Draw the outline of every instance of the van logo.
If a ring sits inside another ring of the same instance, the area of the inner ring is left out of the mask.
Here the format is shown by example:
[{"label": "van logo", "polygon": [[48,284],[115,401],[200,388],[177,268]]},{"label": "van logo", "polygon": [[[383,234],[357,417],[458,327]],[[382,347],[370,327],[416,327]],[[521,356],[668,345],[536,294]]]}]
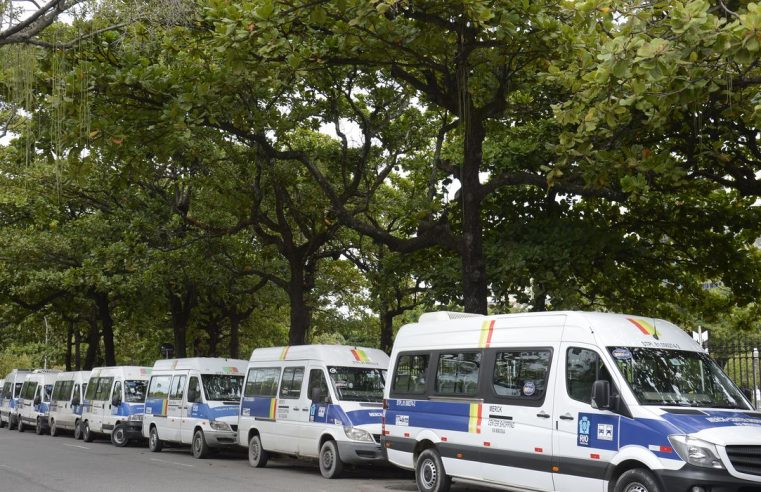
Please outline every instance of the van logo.
[{"label": "van logo", "polygon": [[656,339],[658,339],[658,335],[656,327],[652,324],[645,320],[641,319],[627,318],[627,320],[637,327],[642,334],[652,336]]},{"label": "van logo", "polygon": [[583,446],[589,446],[589,435],[591,427],[591,423],[587,416],[583,416],[579,422],[579,426],[578,445]]},{"label": "van logo", "polygon": [[358,349],[352,349],[351,352],[356,361],[361,362],[370,362],[370,360],[366,353],[365,354],[364,350]]}]

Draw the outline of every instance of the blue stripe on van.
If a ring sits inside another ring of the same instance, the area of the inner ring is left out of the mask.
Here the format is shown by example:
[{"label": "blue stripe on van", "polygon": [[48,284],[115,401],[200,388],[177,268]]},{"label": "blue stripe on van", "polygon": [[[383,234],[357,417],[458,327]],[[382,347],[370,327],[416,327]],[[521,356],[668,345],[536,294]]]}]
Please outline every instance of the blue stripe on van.
[{"label": "blue stripe on van", "polygon": [[188,417],[195,418],[206,419],[212,421],[224,417],[239,416],[239,406],[226,405],[211,407],[207,404],[201,403],[194,403],[188,410]]},{"label": "blue stripe on van", "polygon": [[382,419],[382,409],[378,408],[373,409],[365,409],[346,412],[348,419],[352,425],[357,425],[380,424]]},{"label": "blue stripe on van", "polygon": [[123,417],[128,417],[132,415],[144,413],[145,403],[130,403],[122,402],[118,407],[112,407],[111,411],[111,415]]},{"label": "blue stripe on van", "polygon": [[396,422],[404,422],[405,426],[465,432],[469,431],[470,415],[470,402],[456,402],[421,400],[412,400],[390,399],[387,404],[386,419],[387,425],[397,425]]},{"label": "blue stripe on van", "polygon": [[695,433],[708,428],[743,426],[761,426],[761,414],[732,411],[700,410],[701,414],[676,414],[666,413],[662,415],[663,419],[671,423],[683,433],[688,434]]},{"label": "blue stripe on van", "polygon": [[275,416],[270,414],[271,405],[274,398],[266,397],[243,397],[241,405],[243,416],[248,416],[252,417],[269,419],[270,418],[275,418]]}]

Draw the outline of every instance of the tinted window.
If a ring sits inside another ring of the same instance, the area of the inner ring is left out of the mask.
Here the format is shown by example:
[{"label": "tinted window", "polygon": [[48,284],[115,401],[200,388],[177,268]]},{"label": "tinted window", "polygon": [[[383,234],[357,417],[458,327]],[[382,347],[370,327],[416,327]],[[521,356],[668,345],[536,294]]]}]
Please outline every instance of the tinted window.
[{"label": "tinted window", "polygon": [[398,360],[395,370],[393,385],[393,391],[405,394],[421,394],[425,392],[426,386],[426,375],[428,367],[429,355],[415,354],[417,355],[401,355]]},{"label": "tinted window", "polygon": [[124,383],[124,387],[125,401],[129,403],[143,403],[145,400],[147,384],[147,381],[143,380],[126,380]]},{"label": "tinted window", "polygon": [[528,350],[516,349],[507,351],[500,351],[496,353],[496,357],[492,383],[494,392],[499,396],[534,400],[543,399],[546,392],[551,356],[551,350]]},{"label": "tinted window", "polygon": [[277,394],[277,388],[280,375],[280,368],[251,368],[249,372],[244,392],[244,396],[249,397],[255,396],[264,397],[275,397]]},{"label": "tinted window", "polygon": [[436,382],[435,389],[436,393],[445,394],[469,396],[477,394],[478,388],[478,381],[482,354],[479,352],[460,352],[456,353],[443,353],[439,355],[436,377]]},{"label": "tinted window", "polygon": [[21,389],[23,385],[23,383],[16,383],[15,385],[15,389],[14,393],[15,397],[19,397],[20,395]]},{"label": "tinted window", "polygon": [[12,387],[12,383],[5,383],[3,390],[3,395],[1,395],[5,398],[11,398],[12,396],[12,391],[11,393]]},{"label": "tinted window", "polygon": [[[199,381],[197,377],[191,377],[188,386],[188,402],[193,403],[200,403],[202,400],[202,396]],[[191,400],[194,395],[195,398]]]},{"label": "tinted window", "polygon": [[315,388],[320,388],[321,401],[325,402],[329,401],[330,395],[326,378],[322,369],[311,369],[308,387],[308,398],[311,399],[314,393]]},{"label": "tinted window", "polygon": [[300,367],[296,368],[292,367],[288,367],[283,372],[282,380],[280,390],[279,397],[285,399],[298,399],[300,396],[304,373],[304,368]]},{"label": "tinted window", "polygon": [[53,401],[59,401],[63,399],[59,396],[62,394],[62,390],[65,383],[65,381],[57,381],[54,385],[53,393],[52,397]]},{"label": "tinted window", "polygon": [[186,380],[186,376],[175,376],[172,381],[172,384],[169,399],[172,400],[181,400],[184,395],[184,389]]},{"label": "tinted window", "polygon": [[91,378],[88,384],[85,395],[86,400],[90,401],[94,400],[96,391],[98,384],[99,378]]},{"label": "tinted window", "polygon": [[155,376],[151,378],[150,383],[148,390],[147,399],[166,399],[168,398],[171,376]]},{"label": "tinted window", "polygon": [[113,377],[100,377],[98,383],[95,395],[95,400],[102,401],[107,401],[109,398],[114,379]]},{"label": "tinted window", "polygon": [[591,350],[579,348],[569,348],[567,352],[566,365],[566,387],[568,395],[575,400],[586,403],[591,404],[591,397],[593,384],[595,380],[606,380],[612,383],[610,375],[608,371],[603,364],[598,354]]},{"label": "tinted window", "polygon": [[80,386],[81,385],[77,384],[73,386],[72,399],[76,398],[80,398],[81,401],[80,394],[81,396],[80,387]]},{"label": "tinted window", "polygon": [[114,398],[116,398],[121,399],[122,395],[122,385],[120,381],[118,381],[114,384],[111,396],[112,402]]},{"label": "tinted window", "polygon": [[38,384],[37,382],[25,382],[22,387],[21,398],[30,400],[34,398],[34,395],[37,388]]}]

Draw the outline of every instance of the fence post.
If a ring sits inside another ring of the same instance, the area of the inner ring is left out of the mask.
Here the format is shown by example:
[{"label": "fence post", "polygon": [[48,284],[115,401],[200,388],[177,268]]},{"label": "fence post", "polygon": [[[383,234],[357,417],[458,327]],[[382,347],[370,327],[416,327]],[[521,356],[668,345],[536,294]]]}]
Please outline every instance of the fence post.
[{"label": "fence post", "polygon": [[753,388],[754,406],[757,411],[759,407],[758,394],[759,389],[757,385],[757,378],[759,358],[759,352],[758,348],[753,348]]}]

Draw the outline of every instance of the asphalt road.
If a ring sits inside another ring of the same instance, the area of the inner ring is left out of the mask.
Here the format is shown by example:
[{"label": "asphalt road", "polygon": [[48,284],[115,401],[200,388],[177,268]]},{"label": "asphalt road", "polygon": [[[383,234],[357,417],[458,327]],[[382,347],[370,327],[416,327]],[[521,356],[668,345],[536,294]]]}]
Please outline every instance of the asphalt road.
[{"label": "asphalt road", "polygon": [[[352,492],[417,491],[412,473],[393,468],[358,468],[347,471],[346,476],[336,480],[326,480],[321,476],[316,463],[287,459],[272,459],[264,470],[249,467],[244,448],[240,453],[227,451],[204,460],[194,460],[188,448],[166,449],[159,453],[152,453],[141,444],[118,449],[103,439],[88,444],[65,435],[59,437],[39,436],[29,431],[22,433],[6,429],[0,429],[0,490],[18,492],[152,492],[177,492],[217,490],[228,492],[257,490],[266,491]],[[452,489],[461,492],[474,489],[455,485]]]}]

